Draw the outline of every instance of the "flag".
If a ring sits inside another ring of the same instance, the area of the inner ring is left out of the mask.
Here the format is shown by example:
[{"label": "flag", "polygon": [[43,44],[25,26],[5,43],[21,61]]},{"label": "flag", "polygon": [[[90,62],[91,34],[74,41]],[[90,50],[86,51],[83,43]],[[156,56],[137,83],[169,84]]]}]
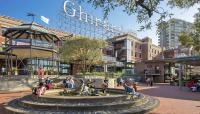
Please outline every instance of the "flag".
[{"label": "flag", "polygon": [[44,23],[49,24],[49,19],[43,16],[41,16],[41,19]]}]

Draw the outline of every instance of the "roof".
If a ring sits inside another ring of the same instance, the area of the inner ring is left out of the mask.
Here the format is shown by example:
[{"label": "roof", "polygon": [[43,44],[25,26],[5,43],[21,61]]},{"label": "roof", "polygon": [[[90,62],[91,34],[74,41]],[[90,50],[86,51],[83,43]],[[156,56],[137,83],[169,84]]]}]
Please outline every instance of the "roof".
[{"label": "roof", "polygon": [[[22,20],[17,19],[9,17],[10,16],[0,16],[0,26],[2,26],[4,28],[11,28],[19,26],[23,24],[28,23]],[[43,28],[47,30],[51,33],[55,35],[60,38],[62,37],[63,38],[69,38],[65,36],[69,36],[72,34],[63,31],[61,30],[51,28],[43,27]],[[40,25],[37,24],[39,27]],[[35,24],[37,23],[33,23]]]},{"label": "roof", "polygon": [[8,38],[19,39],[17,38],[30,39],[36,39],[45,40],[49,42],[52,41],[57,41],[61,39],[59,38],[55,35],[50,32],[50,31],[35,23],[31,23],[33,24],[23,24],[19,26],[8,28],[6,30],[4,34],[2,35]]}]

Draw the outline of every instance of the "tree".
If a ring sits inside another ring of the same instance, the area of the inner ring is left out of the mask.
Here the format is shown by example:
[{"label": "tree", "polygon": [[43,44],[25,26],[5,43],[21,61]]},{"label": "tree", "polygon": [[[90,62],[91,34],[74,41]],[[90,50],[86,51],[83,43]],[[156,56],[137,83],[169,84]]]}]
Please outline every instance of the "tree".
[{"label": "tree", "polygon": [[184,32],[179,36],[179,40],[184,47],[191,48],[199,55],[200,53],[200,8],[199,11],[197,14],[196,13],[194,17],[195,17],[194,27],[194,31],[190,32]]},{"label": "tree", "polygon": [[61,59],[65,60],[67,62],[76,64],[80,64],[82,65],[81,70],[82,68],[82,73],[84,73],[85,74],[87,70],[92,66],[90,65],[94,65],[98,62],[102,60],[102,52],[101,50],[106,46],[106,42],[102,40],[96,39],[92,39],[85,37],[80,36],[78,37],[74,37],[69,39],[65,41],[64,45],[61,47],[60,51],[60,55]]},{"label": "tree", "polygon": [[[81,1],[86,1],[90,3],[96,8],[102,8],[104,12],[104,18],[106,18],[110,12],[116,8],[120,7],[124,8],[124,12],[125,12],[129,15],[133,15],[133,14],[137,16],[137,21],[140,23],[145,23],[145,25],[141,26],[140,30],[147,28],[151,28],[151,23],[150,19],[155,13],[160,15],[160,17],[157,22],[159,23],[163,21],[162,20],[168,16],[170,16],[173,14],[167,13],[169,12],[165,9],[160,7],[159,5],[161,2],[165,2],[165,0],[78,0]],[[167,3],[168,6],[172,7],[187,8],[191,7],[196,4],[200,2],[200,0],[168,0]]]}]

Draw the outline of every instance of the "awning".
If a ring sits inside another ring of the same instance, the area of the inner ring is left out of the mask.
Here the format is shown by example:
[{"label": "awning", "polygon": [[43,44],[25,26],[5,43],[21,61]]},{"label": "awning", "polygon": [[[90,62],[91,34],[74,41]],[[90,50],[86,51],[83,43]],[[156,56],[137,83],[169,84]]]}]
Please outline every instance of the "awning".
[{"label": "awning", "polygon": [[20,38],[21,39],[34,39],[43,41],[52,42],[58,41],[61,39],[56,36],[57,35],[52,34],[52,32],[34,23],[30,24],[23,24],[19,26],[10,28],[7,28],[5,33],[2,35],[8,38],[16,39]]},{"label": "awning", "polygon": [[12,52],[13,55],[14,53],[17,57],[18,58],[22,58],[22,59],[26,58],[30,58],[30,57],[34,58],[38,57],[36,58],[52,58],[52,54],[53,52],[42,50],[35,49],[31,49],[31,51],[30,53],[30,49],[24,49],[16,48],[18,49],[13,49]]}]

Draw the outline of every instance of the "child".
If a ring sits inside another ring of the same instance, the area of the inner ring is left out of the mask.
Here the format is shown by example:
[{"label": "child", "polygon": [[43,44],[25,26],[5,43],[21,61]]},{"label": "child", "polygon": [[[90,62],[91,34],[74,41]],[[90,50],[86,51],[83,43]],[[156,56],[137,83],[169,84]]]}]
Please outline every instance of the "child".
[{"label": "child", "polygon": [[136,93],[138,89],[136,83],[133,83],[133,88],[135,91]]},{"label": "child", "polygon": [[37,94],[39,97],[43,95],[46,91],[46,88],[43,83],[40,83],[38,88],[37,89]]}]

